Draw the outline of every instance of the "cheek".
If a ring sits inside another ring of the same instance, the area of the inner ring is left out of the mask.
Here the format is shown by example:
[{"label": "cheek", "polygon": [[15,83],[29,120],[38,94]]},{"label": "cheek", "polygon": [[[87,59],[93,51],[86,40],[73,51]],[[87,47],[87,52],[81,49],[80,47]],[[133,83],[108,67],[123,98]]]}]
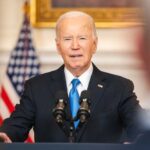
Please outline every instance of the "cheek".
[{"label": "cheek", "polygon": [[88,45],[88,43],[84,49],[84,53],[87,57],[91,57],[95,52],[95,47],[92,45]]},{"label": "cheek", "polygon": [[68,53],[67,49],[62,49],[60,53],[61,53],[61,57],[62,56],[64,60],[69,60],[70,59],[69,56],[69,51]]},{"label": "cheek", "polygon": [[70,48],[65,45],[66,46],[62,46],[61,49],[61,53],[64,55],[68,55],[70,50]]},{"label": "cheek", "polygon": [[57,45],[59,53],[61,54],[65,54],[67,51],[67,46],[63,44],[60,44],[58,47]]}]

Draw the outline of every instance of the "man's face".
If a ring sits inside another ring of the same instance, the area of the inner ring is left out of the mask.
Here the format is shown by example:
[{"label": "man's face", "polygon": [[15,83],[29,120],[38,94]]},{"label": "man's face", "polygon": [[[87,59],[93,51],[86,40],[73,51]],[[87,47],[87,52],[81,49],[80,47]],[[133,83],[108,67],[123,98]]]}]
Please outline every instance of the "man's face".
[{"label": "man's face", "polygon": [[56,40],[57,48],[62,57],[64,61],[64,63],[68,70],[69,70],[75,75],[79,75],[83,73],[89,66],[91,62],[91,60],[93,53],[95,53],[97,45],[97,39],[95,38],[94,37],[91,25],[90,24],[88,19],[84,17],[77,17],[75,18],[68,18],[61,21],[59,28],[60,26],[60,30],[58,32],[57,38]]}]

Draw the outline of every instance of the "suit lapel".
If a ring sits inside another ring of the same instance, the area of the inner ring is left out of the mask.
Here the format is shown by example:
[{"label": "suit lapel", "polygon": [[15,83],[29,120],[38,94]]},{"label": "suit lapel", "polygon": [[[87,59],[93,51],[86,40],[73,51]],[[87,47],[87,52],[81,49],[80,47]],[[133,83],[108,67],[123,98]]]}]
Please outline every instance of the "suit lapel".
[{"label": "suit lapel", "polygon": [[[89,93],[90,91],[90,95],[91,107],[90,105],[91,115],[90,117],[91,119],[96,105],[99,101],[100,102],[101,99],[105,89],[105,85],[103,73],[100,71],[93,65],[94,69],[93,70],[93,74],[92,74],[88,89]],[[89,121],[85,124],[83,125],[81,129],[80,128],[77,134],[77,139],[76,139],[78,142],[85,131],[86,129],[87,124],[88,126],[88,122],[90,122],[90,118]]]},{"label": "suit lapel", "polygon": [[[53,73],[52,77],[54,82],[53,83],[53,91],[52,91],[56,96],[56,92],[57,92],[61,90],[67,93],[67,89],[65,76],[64,71],[64,66],[65,65],[61,66],[58,70]],[[69,99],[68,97],[67,102],[66,114],[69,115],[66,117],[70,117],[71,113],[70,115]]]},{"label": "suit lapel", "polygon": [[64,72],[64,66],[65,65],[61,66],[58,70],[54,71],[52,75],[53,83],[49,83],[54,85],[50,85],[53,86],[53,93],[57,94],[56,93],[56,92],[62,90],[67,92],[66,83]]},{"label": "suit lapel", "polygon": [[[67,93],[67,89],[65,76],[64,71],[64,65],[62,66],[57,70],[54,72],[53,71],[52,77],[53,81],[52,79],[53,82],[51,86],[52,86],[52,92],[55,96],[56,94],[56,92],[61,91],[63,91]],[[65,112],[66,110],[66,118],[68,121],[71,117],[70,107],[69,102],[69,98],[67,98],[67,104]],[[66,120],[65,125],[66,127],[64,129],[69,135],[69,122],[67,121]]]}]

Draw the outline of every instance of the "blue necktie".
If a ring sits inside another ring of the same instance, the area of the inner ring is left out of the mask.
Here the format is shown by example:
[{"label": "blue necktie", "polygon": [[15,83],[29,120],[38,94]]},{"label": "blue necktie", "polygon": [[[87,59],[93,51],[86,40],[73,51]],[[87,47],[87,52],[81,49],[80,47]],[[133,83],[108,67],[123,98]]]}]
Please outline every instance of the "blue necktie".
[{"label": "blue necktie", "polygon": [[[69,97],[70,102],[71,112],[73,118],[76,117],[79,107],[79,95],[77,90],[77,86],[80,84],[80,80],[78,79],[73,79],[71,83],[72,83],[72,89],[70,90]],[[75,121],[74,122],[74,127],[77,128],[79,121],[79,120]]]}]

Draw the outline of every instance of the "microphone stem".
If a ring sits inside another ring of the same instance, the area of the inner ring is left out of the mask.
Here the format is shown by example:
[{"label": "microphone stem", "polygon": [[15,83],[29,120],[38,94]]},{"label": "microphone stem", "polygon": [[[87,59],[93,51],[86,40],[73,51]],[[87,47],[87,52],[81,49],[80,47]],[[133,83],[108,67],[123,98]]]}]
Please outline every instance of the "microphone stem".
[{"label": "microphone stem", "polygon": [[69,141],[70,143],[74,143],[75,141],[75,133],[73,123],[71,123],[70,126],[69,137]]}]

